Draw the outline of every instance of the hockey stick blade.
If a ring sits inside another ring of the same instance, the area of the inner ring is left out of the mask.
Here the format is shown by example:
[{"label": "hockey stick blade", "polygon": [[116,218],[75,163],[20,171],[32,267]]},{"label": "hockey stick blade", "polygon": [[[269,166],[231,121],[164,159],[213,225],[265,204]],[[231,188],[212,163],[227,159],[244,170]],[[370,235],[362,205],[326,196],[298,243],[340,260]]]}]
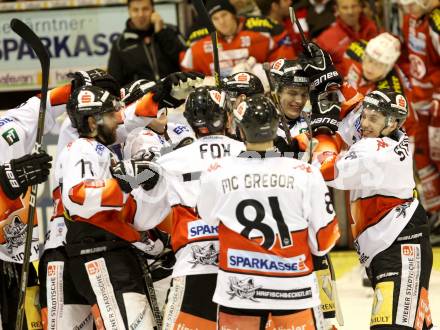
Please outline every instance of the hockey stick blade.
[{"label": "hockey stick blade", "polygon": [[[11,29],[17,34],[31,47],[40,61],[42,73],[42,83],[40,104],[38,118],[37,135],[33,150],[36,152],[40,149],[44,130],[44,125],[46,108],[46,104],[48,92],[48,86],[50,63],[50,58],[46,49],[39,38],[26,24],[15,18],[10,21]],[[25,310],[25,296],[29,273],[29,266],[31,254],[31,247],[34,225],[34,219],[36,208],[37,185],[33,185],[31,189],[29,204],[26,233],[26,239],[24,249],[23,263],[20,281],[19,297],[16,324],[16,330],[21,330],[24,324]],[[44,243],[44,233],[40,233],[39,242],[40,254]],[[42,221],[40,224],[41,228],[45,227]]]},{"label": "hockey stick blade", "polygon": [[193,3],[198,15],[198,16],[202,23],[202,25],[206,27],[211,37],[213,48],[214,75],[216,86],[220,88],[220,69],[218,49],[217,42],[217,32],[202,1],[203,0],[194,0]]}]

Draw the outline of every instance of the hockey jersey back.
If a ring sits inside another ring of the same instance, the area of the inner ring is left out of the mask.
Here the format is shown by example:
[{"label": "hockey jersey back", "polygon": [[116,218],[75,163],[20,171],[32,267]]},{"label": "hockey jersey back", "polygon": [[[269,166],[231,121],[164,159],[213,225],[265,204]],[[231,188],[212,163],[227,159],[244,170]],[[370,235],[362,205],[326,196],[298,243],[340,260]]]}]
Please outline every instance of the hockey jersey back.
[{"label": "hockey jersey back", "polygon": [[235,308],[258,309],[275,309],[273,304],[276,303],[276,309],[303,309],[319,305],[319,294],[313,269],[311,254],[322,256],[332,248],[339,237],[339,230],[329,192],[321,175],[318,170],[299,160],[281,157],[277,153],[262,158],[260,154],[247,152],[236,158],[223,159],[212,164],[208,173],[201,179],[202,185],[197,207],[200,215],[210,225],[219,224],[220,257],[219,262],[219,271],[214,301],[224,306]]},{"label": "hockey jersey back", "polygon": [[245,148],[243,143],[221,135],[212,135],[200,138],[191,144],[165,155],[157,161],[164,168],[169,186],[168,193],[169,202],[172,207],[173,223],[171,237],[171,243],[177,259],[173,273],[173,277],[195,274],[217,273],[218,243],[217,238],[218,228],[207,224],[200,218],[195,209],[200,192],[200,175],[208,169],[213,160],[220,158],[236,156]]}]

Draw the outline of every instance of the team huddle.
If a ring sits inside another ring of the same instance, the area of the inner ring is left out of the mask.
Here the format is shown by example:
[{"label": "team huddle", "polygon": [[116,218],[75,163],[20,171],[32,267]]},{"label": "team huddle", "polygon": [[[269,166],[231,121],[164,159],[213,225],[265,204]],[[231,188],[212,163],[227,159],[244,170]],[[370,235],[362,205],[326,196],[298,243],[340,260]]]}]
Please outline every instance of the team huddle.
[{"label": "team huddle", "polygon": [[[395,65],[397,58],[374,50],[392,48],[396,41],[386,32],[365,44],[351,46],[383,63],[384,73],[371,81],[393,81],[394,75],[399,83],[357,86],[342,79],[327,52],[311,42],[297,60],[274,58],[264,77],[246,71],[234,72],[214,87],[203,74],[195,72],[175,72],[158,81],[137,80],[121,88],[113,77],[101,69],[73,73],[69,84],[49,90],[44,128],[47,134],[61,116],[67,113],[60,130],[55,160],[43,150],[33,154],[40,98],[36,96],[0,117],[0,227],[1,290],[10,302],[1,301],[3,324],[14,324],[19,273],[31,186],[47,181],[52,169],[54,210],[44,237],[44,248],[38,244],[39,226],[35,226],[31,249],[31,261],[39,260],[38,271],[30,274],[29,287],[39,286],[39,311],[26,310],[27,323],[42,321],[45,329],[335,329],[342,319],[329,253],[341,236],[329,187],[349,191],[354,244],[375,292],[370,325],[371,329],[432,329],[428,295],[432,256],[427,215],[415,192],[413,144],[414,115],[403,78]],[[271,88],[265,91],[264,78]]]}]

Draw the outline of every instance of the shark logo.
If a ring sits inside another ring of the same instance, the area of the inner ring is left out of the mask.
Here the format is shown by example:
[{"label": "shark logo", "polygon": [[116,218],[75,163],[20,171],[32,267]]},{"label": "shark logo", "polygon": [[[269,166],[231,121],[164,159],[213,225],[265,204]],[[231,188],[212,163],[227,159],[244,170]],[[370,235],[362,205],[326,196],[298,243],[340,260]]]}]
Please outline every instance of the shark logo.
[{"label": "shark logo", "polygon": [[[6,241],[6,246],[9,254],[13,253],[13,249],[19,248],[20,246],[24,245],[26,238],[26,224],[22,223],[19,217],[15,216],[12,222],[4,227],[4,234]],[[33,243],[39,239],[32,239]]]},{"label": "shark logo", "polygon": [[194,245],[190,248],[192,248],[192,254],[193,260],[187,262],[189,262],[193,264],[192,268],[196,268],[195,267],[200,264],[203,265],[210,265],[217,266],[218,264],[218,257],[219,253],[215,248],[214,243],[210,243],[202,247],[197,245]]},{"label": "shark logo", "polygon": [[255,286],[254,282],[252,278],[248,278],[240,281],[235,277],[230,277],[230,291],[226,292],[230,295],[230,300],[236,297],[243,299],[248,299],[255,302],[258,302],[255,297],[256,293],[258,289],[262,288],[262,286]]},{"label": "shark logo", "polygon": [[395,211],[395,212],[399,213],[397,215],[397,217],[403,216],[405,219],[406,215],[406,209],[410,207],[409,203],[405,203],[401,205],[396,208]]}]

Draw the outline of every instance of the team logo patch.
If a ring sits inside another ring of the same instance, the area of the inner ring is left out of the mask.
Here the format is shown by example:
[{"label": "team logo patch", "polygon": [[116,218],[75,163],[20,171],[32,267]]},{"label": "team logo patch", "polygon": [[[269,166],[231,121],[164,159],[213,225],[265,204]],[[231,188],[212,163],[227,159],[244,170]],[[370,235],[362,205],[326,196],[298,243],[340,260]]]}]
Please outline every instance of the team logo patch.
[{"label": "team logo patch", "polygon": [[237,75],[233,78],[238,82],[242,83],[247,82],[247,84],[250,80],[250,75],[247,73],[241,73]]},{"label": "team logo patch", "polygon": [[245,102],[243,102],[239,104],[237,108],[233,111],[235,118],[237,118],[237,120],[242,121],[242,120],[247,108],[247,106]]},{"label": "team logo patch", "polygon": [[10,146],[14,144],[19,141],[19,137],[15,129],[14,128],[10,128],[1,135],[8,144]]},{"label": "team logo patch", "polygon": [[284,59],[278,59],[277,62],[276,60],[272,66],[272,69],[275,70],[280,71],[280,70],[283,66],[285,61]]},{"label": "team logo patch", "polygon": [[397,95],[396,100],[397,105],[405,109],[406,109],[407,103],[405,99],[402,95],[398,94],[400,95]]},{"label": "team logo patch", "polygon": [[[14,249],[16,249],[24,245],[26,237],[26,224],[23,223],[18,216],[15,216],[13,220],[10,224],[4,226],[3,231],[4,231],[4,235],[6,242],[6,247],[9,254],[12,254]],[[38,241],[38,239],[32,238],[32,242]]]},{"label": "team logo patch", "polygon": [[78,100],[80,104],[86,104],[90,103],[94,101],[94,94],[89,91],[81,91],[78,95]]},{"label": "team logo patch", "polygon": [[210,90],[209,93],[211,98],[215,103],[219,105],[221,101],[221,95],[218,91],[214,90]]},{"label": "team logo patch", "polygon": [[210,243],[204,246],[194,245],[191,246],[193,260],[187,261],[192,264],[193,264],[192,268],[194,268],[198,265],[208,265],[217,266],[218,264],[218,258],[219,252],[217,251],[215,246],[213,242]]},{"label": "team logo patch", "polygon": [[240,299],[245,299],[250,300],[254,302],[259,302],[263,299],[278,300],[290,300],[307,299],[312,297],[312,290],[310,287],[299,289],[284,290],[266,289],[261,286],[254,283],[254,279],[250,277],[242,280],[240,280],[235,277],[229,277],[229,291],[226,293],[229,294],[231,300],[236,297]]},{"label": "team logo patch", "polygon": [[218,236],[218,226],[213,226],[208,224],[201,220],[195,220],[197,221],[192,221],[188,223],[187,227],[188,233],[188,239],[192,239],[211,236]]}]

